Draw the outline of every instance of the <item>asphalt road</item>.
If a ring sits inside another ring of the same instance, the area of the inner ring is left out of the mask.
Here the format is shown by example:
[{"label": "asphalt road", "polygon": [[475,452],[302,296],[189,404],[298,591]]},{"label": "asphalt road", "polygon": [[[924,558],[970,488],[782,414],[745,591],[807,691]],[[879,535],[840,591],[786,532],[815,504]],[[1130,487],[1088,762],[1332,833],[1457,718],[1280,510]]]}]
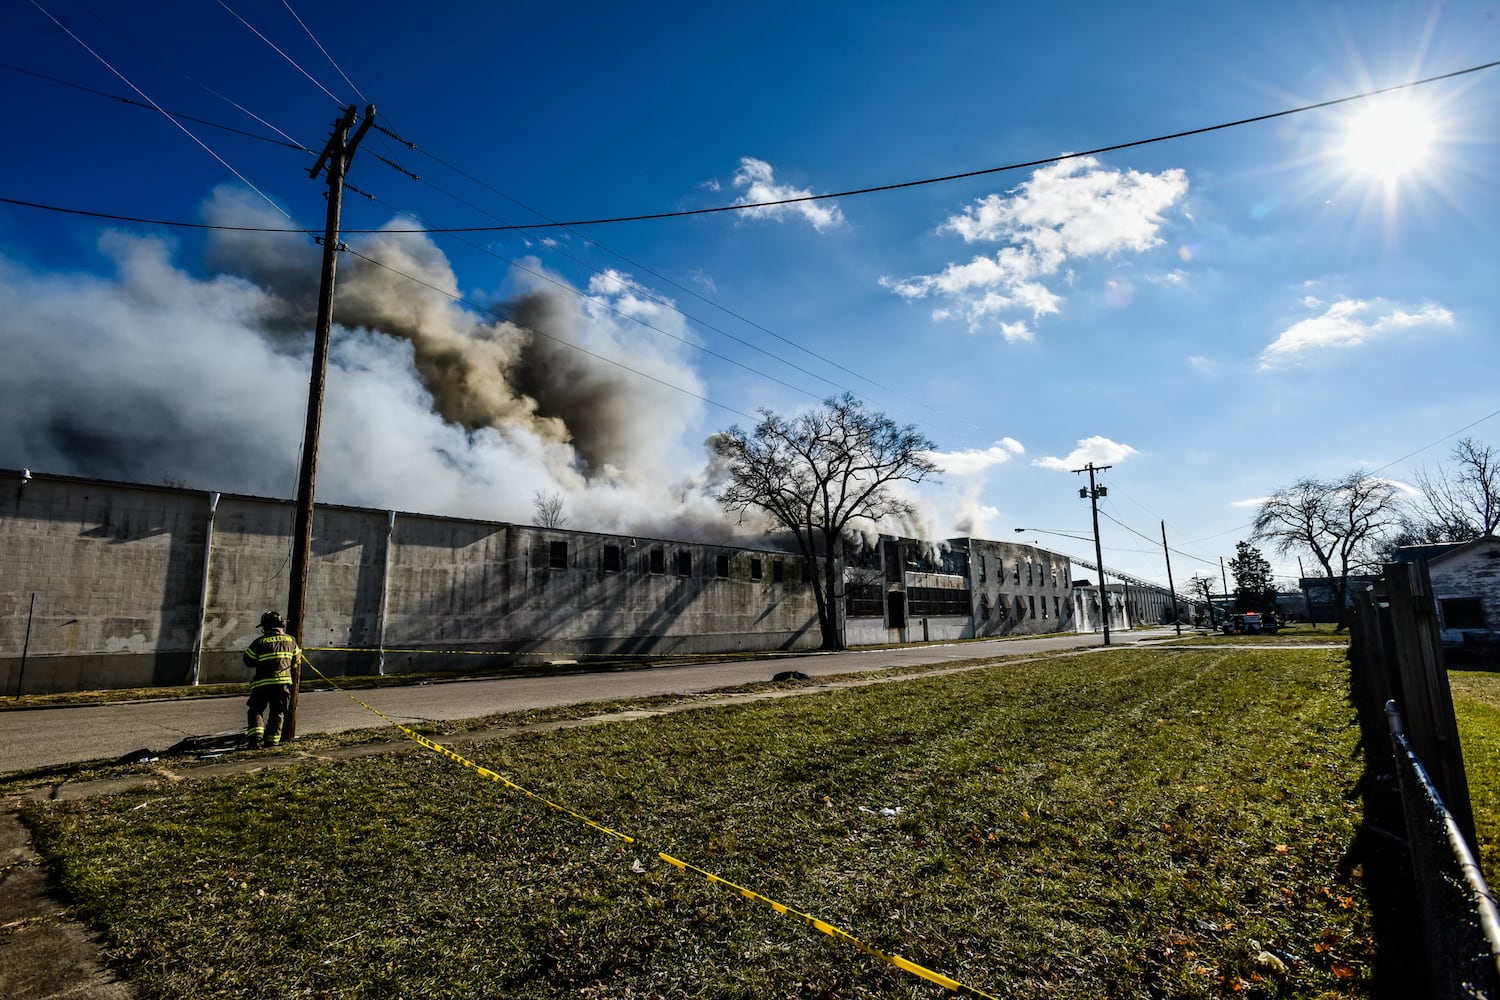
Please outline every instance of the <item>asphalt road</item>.
[{"label": "asphalt road", "polygon": [[[724,663],[671,666],[637,670],[498,679],[470,679],[356,691],[357,696],[400,722],[473,718],[503,711],[535,709],[595,700],[696,693],[768,678],[782,670],[794,669],[813,676],[880,670],[896,666],[967,660],[1101,645],[1101,636],[1068,634],[1033,638],[928,645]],[[241,730],[245,722],[243,696],[166,701],[148,701],[58,708],[0,711],[0,774],[95,760],[110,760],[141,749],[164,750],[185,737]],[[338,691],[304,691],[299,700],[299,736],[340,732],[383,725],[381,720]],[[1112,632],[1112,641],[1121,645],[1164,634],[1165,628]]]}]

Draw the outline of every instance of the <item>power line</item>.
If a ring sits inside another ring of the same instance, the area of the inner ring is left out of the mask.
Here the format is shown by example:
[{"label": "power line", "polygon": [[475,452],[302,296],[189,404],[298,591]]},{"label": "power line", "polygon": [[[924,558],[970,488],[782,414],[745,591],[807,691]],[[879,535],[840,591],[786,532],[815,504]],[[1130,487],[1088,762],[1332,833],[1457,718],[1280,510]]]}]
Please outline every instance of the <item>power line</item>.
[{"label": "power line", "polygon": [[[303,152],[312,153],[311,149],[289,137],[282,139],[253,132],[210,120],[164,109],[121,95],[112,94],[8,63],[0,63],[0,68],[26,75],[131,106],[159,112],[174,120],[185,121],[229,132],[241,136]],[[263,121],[235,103],[235,106],[258,121]],[[262,122],[272,129],[276,127]],[[225,100],[230,99],[214,94]]]},{"label": "power line", "polygon": [[940,176],[821,194],[814,194],[762,202],[744,203],[680,211],[560,222],[552,221],[524,226],[467,227],[421,230],[427,232],[499,231],[520,229],[559,228],[666,219],[770,207],[878,193],[949,182],[1039,166],[1188,137],[1265,121],[1383,95],[1500,66],[1499,60],[1417,80],[1297,107],[1203,127],[1093,148],[1088,150]]},{"label": "power line", "polygon": [[[346,234],[372,234],[379,233],[424,234],[521,231],[550,228],[554,229],[668,219],[748,210],[877,193],[942,183],[1040,166],[1194,136],[1334,106],[1449,79],[1500,66],[1498,60],[1431,77],[1316,103],[1193,129],[1099,147],[1088,150],[929,178],[777,200],[741,203],[688,210],[575,220],[489,226],[437,227],[406,230],[376,229],[345,229]],[[30,206],[52,211],[160,225],[199,228],[193,224],[131,218],[48,205],[25,203]],[[306,230],[244,227],[244,231],[301,233]]]},{"label": "power line", "polygon": [[300,25],[313,43],[359,98],[362,103],[370,104],[363,94],[292,7],[288,0],[283,0],[283,4],[296,22]]},{"label": "power line", "polygon": [[[54,16],[36,0],[31,0],[32,4],[61,30],[154,108],[170,120],[180,130],[249,188],[265,200],[278,212],[296,225],[296,219],[249,180],[195,134],[169,115],[149,96]],[[297,231],[308,232],[300,225]]]},{"label": "power line", "polygon": [[218,0],[221,7],[239,21],[274,51],[280,55],[309,81],[342,108],[343,102],[330,90],[315,78],[294,59],[274,43],[247,20],[232,8],[223,0]]},{"label": "power line", "polygon": [[[593,245],[630,266],[657,279],[798,350],[818,360],[899,398],[901,394],[897,391],[764,326],[639,262],[601,243],[597,239],[587,237]],[[393,139],[498,196],[550,223],[560,226],[570,233],[566,226],[450,162],[392,132],[387,132]],[[456,196],[449,195],[464,204],[469,204]],[[484,212],[499,221],[497,216]],[[702,320],[694,320],[706,326]]]}]

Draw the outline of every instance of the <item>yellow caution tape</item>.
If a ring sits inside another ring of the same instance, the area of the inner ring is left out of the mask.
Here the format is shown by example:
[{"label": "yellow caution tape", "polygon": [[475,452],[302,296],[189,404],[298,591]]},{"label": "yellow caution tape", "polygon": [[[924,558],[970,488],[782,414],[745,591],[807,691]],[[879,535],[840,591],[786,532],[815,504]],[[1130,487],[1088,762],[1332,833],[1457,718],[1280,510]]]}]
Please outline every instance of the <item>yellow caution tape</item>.
[{"label": "yellow caution tape", "polygon": [[[660,851],[655,851],[658,858],[682,871],[701,875],[711,884],[725,886],[750,901],[764,903],[780,915],[796,918],[825,934],[889,965],[960,994],[990,1000],[999,1000],[994,996],[894,954],[882,951],[838,927],[723,878],[713,873]],[[339,686],[309,662],[304,660],[318,676],[367,710],[394,726],[414,742],[443,756],[478,774],[572,818],[608,836],[630,844],[639,844],[638,840],[525,788],[502,775],[472,761],[402,724]]]},{"label": "yellow caution tape", "polygon": [[[566,651],[477,649],[398,648],[394,647],[308,647],[303,648],[308,651],[380,654],[472,655],[522,657],[551,657],[571,659],[595,658],[660,660],[677,658],[686,659],[704,659],[726,654],[705,653],[701,652],[683,653],[650,652],[590,653]],[[757,655],[762,658],[772,658],[778,655],[794,656],[799,654],[783,654],[776,651],[768,651]]]}]

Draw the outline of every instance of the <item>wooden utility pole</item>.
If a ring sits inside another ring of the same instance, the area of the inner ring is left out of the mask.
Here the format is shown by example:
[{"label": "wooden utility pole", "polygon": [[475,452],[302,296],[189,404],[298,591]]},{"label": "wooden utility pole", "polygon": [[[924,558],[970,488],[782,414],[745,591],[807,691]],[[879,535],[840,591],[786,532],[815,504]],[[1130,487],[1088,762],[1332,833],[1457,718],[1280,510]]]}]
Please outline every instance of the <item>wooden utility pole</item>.
[{"label": "wooden utility pole", "polygon": [[1096,561],[1099,573],[1098,589],[1103,629],[1103,645],[1110,646],[1109,612],[1104,580],[1104,569],[1099,531],[1097,503],[1097,498],[1107,495],[1107,488],[1095,486],[1095,473],[1107,470],[1111,466],[1097,467],[1089,462],[1084,469],[1074,470],[1075,475],[1086,471],[1089,475],[1089,488],[1079,490],[1080,497],[1091,501]]},{"label": "wooden utility pole", "polygon": [[[357,114],[356,106],[350,104],[337,122],[324,150],[308,173],[315,179],[326,168],[328,189],[322,265],[305,431],[299,480],[288,608],[288,630],[302,646],[306,639],[306,600],[308,567],[312,540],[315,485],[325,383],[333,317],[333,302],[337,252],[344,248],[338,239],[344,178],[355,149],[374,122],[375,108],[367,106],[363,120],[351,140],[349,134]],[[295,738],[301,672],[299,663],[294,666],[290,702],[282,739]]]},{"label": "wooden utility pole", "polygon": [[1168,547],[1164,519],[1160,522],[1163,546],[1169,584],[1169,592],[1172,602],[1172,613],[1177,636],[1181,636],[1182,631],[1180,618],[1170,562],[1170,551]]}]

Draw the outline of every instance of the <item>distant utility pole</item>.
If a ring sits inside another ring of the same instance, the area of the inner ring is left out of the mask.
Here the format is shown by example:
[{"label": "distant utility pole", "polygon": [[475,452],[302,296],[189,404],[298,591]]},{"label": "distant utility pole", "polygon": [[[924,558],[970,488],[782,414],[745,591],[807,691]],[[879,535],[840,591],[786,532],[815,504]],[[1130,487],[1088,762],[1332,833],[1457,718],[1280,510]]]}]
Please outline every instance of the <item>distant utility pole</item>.
[{"label": "distant utility pole", "polygon": [[1170,563],[1170,551],[1168,546],[1164,520],[1161,520],[1161,529],[1163,546],[1169,584],[1169,591],[1172,602],[1172,613],[1177,636],[1181,636],[1182,632],[1180,619]]},{"label": "distant utility pole", "polygon": [[1099,572],[1098,590],[1103,628],[1103,645],[1110,646],[1109,612],[1104,581],[1104,569],[1099,531],[1097,499],[1107,495],[1107,487],[1096,486],[1094,473],[1108,470],[1110,466],[1096,467],[1090,462],[1084,469],[1072,470],[1076,474],[1087,472],[1089,476],[1089,487],[1079,489],[1079,496],[1091,501],[1096,560]]},{"label": "distant utility pole", "polygon": [[[288,610],[288,630],[302,646],[306,641],[305,617],[308,566],[311,547],[314,498],[324,390],[333,316],[333,305],[337,252],[346,248],[339,241],[340,214],[345,175],[356,148],[374,122],[375,109],[370,105],[352,140],[348,136],[357,115],[357,108],[351,104],[337,122],[323,152],[308,173],[315,179],[327,168],[327,213],[322,243],[323,255],[305,433],[299,479]],[[293,670],[293,684],[283,739],[295,738],[300,677],[300,663]]]},{"label": "distant utility pole", "polygon": [[[1225,572],[1225,566],[1223,557],[1221,555],[1219,559],[1221,567],[1221,580],[1223,584],[1223,591],[1227,598],[1230,593],[1227,584],[1227,576]],[[1231,605],[1232,610],[1236,605]]]}]

